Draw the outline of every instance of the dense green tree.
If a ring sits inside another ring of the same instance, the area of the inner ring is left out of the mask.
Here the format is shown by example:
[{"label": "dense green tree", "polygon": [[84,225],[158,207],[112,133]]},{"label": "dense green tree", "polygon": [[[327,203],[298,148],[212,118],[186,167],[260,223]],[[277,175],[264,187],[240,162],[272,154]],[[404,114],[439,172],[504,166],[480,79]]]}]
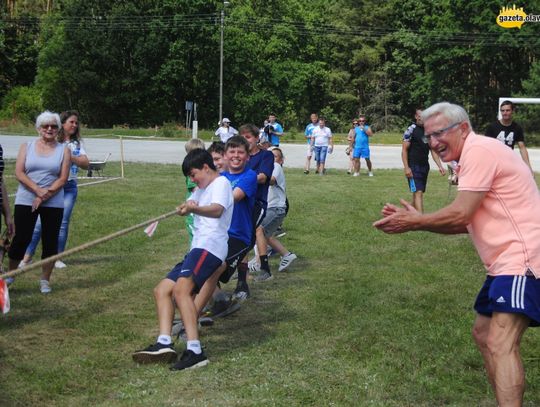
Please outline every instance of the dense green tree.
[{"label": "dense green tree", "polygon": [[[365,112],[377,129],[400,128],[411,118],[414,108],[442,100],[460,103],[470,112],[475,126],[481,128],[495,117],[498,97],[534,92],[540,37],[540,24],[526,23],[519,29],[503,29],[494,22],[501,5],[493,0],[398,1],[354,0],[231,0],[227,8],[221,0],[125,0],[118,3],[99,0],[75,0],[39,1],[21,0],[14,3],[17,15],[8,17],[4,9],[0,25],[0,99],[16,86],[36,86],[46,107],[56,110],[77,107],[91,126],[108,126],[116,124],[152,125],[184,120],[184,104],[187,99],[197,101],[200,126],[213,127],[218,121],[219,76],[220,12],[225,6],[224,76],[223,114],[237,122],[261,122],[268,113],[275,112],[287,129],[303,127],[313,110],[327,115],[333,130],[345,130],[351,117]],[[526,12],[539,13],[540,1],[526,6]],[[44,13],[52,5],[52,12]]]}]

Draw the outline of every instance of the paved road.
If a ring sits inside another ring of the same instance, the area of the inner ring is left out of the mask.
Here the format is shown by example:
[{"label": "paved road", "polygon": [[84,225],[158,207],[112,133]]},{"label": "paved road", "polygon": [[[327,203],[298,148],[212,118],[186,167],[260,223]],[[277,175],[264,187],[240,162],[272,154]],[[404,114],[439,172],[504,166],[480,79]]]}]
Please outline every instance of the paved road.
[{"label": "paved road", "polygon": [[[185,155],[184,142],[178,141],[166,141],[129,139],[123,141],[125,161],[155,163],[180,163]],[[85,142],[85,147],[91,160],[102,160],[111,152],[110,161],[120,161],[120,144],[118,140],[93,138],[87,138]],[[401,146],[381,146],[375,145],[370,147],[374,168],[402,168],[401,155]],[[282,148],[286,158],[286,166],[292,168],[302,168],[305,162],[306,150],[306,144],[283,144]],[[0,135],[0,143],[4,150],[4,158],[16,158],[19,147],[22,143],[33,139],[35,137]],[[327,167],[346,169],[348,157],[345,153],[345,146],[336,146],[334,153],[328,156]],[[535,171],[540,172],[540,149],[529,149],[531,163]],[[433,162],[431,168],[436,168]],[[364,161],[361,166],[365,166]]]}]

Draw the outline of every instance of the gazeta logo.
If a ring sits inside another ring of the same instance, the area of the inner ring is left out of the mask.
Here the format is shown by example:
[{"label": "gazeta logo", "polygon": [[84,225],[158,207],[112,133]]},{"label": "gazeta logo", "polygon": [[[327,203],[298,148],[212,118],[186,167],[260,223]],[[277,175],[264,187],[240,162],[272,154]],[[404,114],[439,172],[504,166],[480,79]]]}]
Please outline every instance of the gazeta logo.
[{"label": "gazeta logo", "polygon": [[502,7],[500,11],[498,16],[496,17],[496,21],[498,25],[504,28],[516,28],[521,29],[521,26],[526,22],[527,16],[522,7],[518,8],[514,4],[512,8],[508,7]]}]

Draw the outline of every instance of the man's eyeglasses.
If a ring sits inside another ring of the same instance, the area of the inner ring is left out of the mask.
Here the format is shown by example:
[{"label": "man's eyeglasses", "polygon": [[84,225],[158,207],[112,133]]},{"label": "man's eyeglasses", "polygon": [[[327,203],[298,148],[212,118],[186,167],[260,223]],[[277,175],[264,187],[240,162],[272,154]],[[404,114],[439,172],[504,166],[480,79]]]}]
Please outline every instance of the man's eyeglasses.
[{"label": "man's eyeglasses", "polygon": [[425,134],[425,136],[429,141],[433,136],[433,138],[438,139],[449,130],[461,124],[461,122],[457,122],[447,127],[437,131],[433,132],[429,134]]},{"label": "man's eyeglasses", "polygon": [[41,125],[42,130],[43,129],[47,129],[52,128],[50,129],[57,130],[58,128],[58,126],[54,124],[43,124],[45,125]]}]

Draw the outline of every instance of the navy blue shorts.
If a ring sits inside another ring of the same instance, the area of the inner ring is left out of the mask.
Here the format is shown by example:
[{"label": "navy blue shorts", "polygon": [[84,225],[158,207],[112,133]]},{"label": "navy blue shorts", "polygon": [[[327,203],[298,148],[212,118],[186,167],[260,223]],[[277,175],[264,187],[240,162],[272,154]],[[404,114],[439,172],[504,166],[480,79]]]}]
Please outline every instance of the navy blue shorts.
[{"label": "navy blue shorts", "polygon": [[180,278],[192,278],[196,286],[195,292],[199,291],[209,277],[220,267],[223,262],[218,258],[206,250],[198,248],[196,248],[187,253],[183,260],[174,267],[165,277],[175,282]]},{"label": "navy blue shorts", "polygon": [[[429,165],[421,165],[412,164],[410,167],[413,174],[413,177],[417,191],[425,192],[427,185],[427,180],[430,169]],[[410,182],[407,180],[408,184]]]},{"label": "navy blue shorts", "polygon": [[533,276],[496,276],[498,277],[487,276],[486,280],[477,297],[474,307],[475,311],[482,315],[490,317],[493,312],[508,313],[518,313],[527,316],[530,320],[530,326],[540,326],[540,279],[537,279]]}]

